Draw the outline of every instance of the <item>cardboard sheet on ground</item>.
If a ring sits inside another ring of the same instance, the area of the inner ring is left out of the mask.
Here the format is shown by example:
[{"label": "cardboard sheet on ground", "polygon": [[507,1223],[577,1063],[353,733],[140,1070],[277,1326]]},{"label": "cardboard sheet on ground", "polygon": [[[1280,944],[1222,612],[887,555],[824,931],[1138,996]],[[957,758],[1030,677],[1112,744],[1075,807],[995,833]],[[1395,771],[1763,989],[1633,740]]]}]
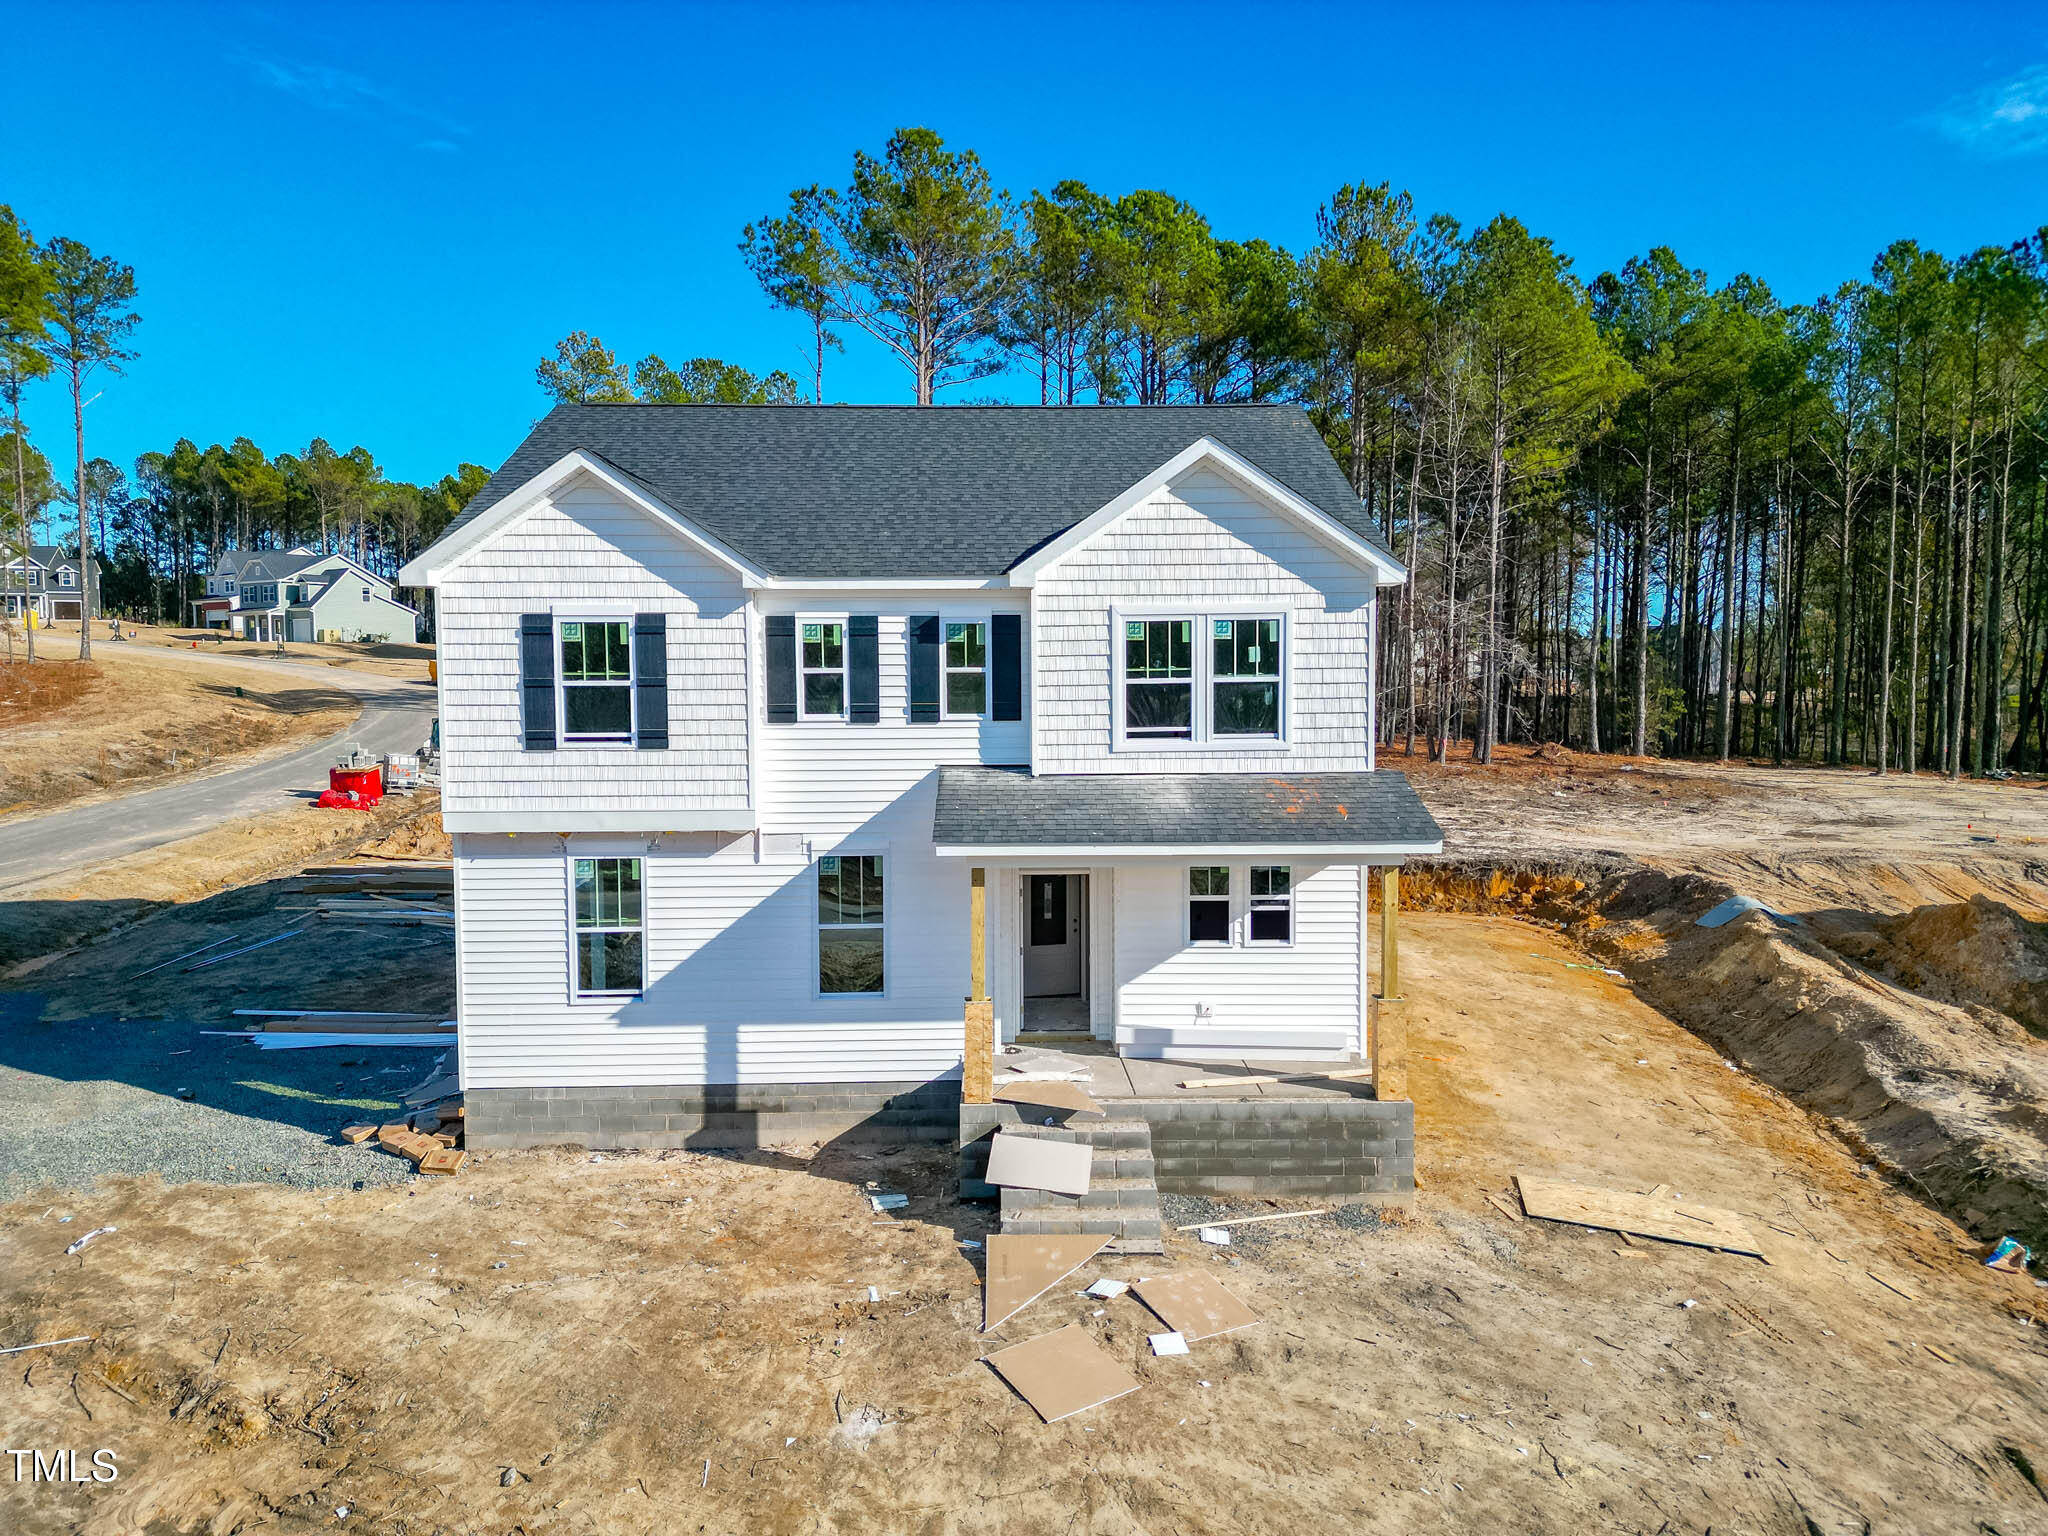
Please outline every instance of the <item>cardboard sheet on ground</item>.
[{"label": "cardboard sheet on ground", "polygon": [[1517,1174],[1516,1181],[1525,1211],[1530,1216],[1761,1257],[1764,1250],[1741,1217],[1727,1210],[1704,1205],[1674,1202],[1671,1198],[1575,1185]]},{"label": "cardboard sheet on ground", "polygon": [[984,1357],[1047,1423],[1055,1422],[1136,1390],[1142,1384],[1095,1343],[1085,1328],[1077,1323]]},{"label": "cardboard sheet on ground", "polygon": [[1075,1196],[1085,1195],[1090,1188],[1091,1147],[1084,1143],[1052,1140],[1033,1136],[998,1132],[992,1139],[986,1179],[990,1184],[1040,1189]]},{"label": "cardboard sheet on ground", "polygon": [[1133,1287],[1140,1300],[1166,1323],[1167,1327],[1191,1342],[1237,1330],[1258,1323],[1261,1319],[1212,1277],[1196,1270],[1141,1280]]},{"label": "cardboard sheet on ground", "polygon": [[1007,1320],[1095,1256],[1112,1240],[1109,1235],[1038,1236],[995,1233],[985,1241],[984,1332]]},{"label": "cardboard sheet on ground", "polygon": [[1007,1083],[997,1089],[992,1096],[998,1101],[1033,1105],[1066,1110],[1085,1117],[1102,1117],[1105,1113],[1096,1100],[1076,1082],[1047,1080]]}]

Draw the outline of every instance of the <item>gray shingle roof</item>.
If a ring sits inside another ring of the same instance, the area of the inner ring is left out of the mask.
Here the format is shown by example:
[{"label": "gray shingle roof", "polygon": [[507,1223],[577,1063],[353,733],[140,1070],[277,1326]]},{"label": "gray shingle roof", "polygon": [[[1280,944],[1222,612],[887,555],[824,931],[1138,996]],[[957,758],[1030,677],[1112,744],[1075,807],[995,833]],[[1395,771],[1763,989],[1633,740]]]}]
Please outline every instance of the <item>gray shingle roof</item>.
[{"label": "gray shingle roof", "polygon": [[1140,849],[1146,846],[1205,845],[1312,849],[1319,845],[1383,845],[1419,851],[1440,851],[1442,831],[1403,774],[1393,772],[1287,775],[1202,773],[1183,774],[1031,775],[1025,768],[941,767],[934,816],[934,842],[941,847],[1066,847],[1079,845]]},{"label": "gray shingle roof", "polygon": [[543,418],[450,527],[450,534],[572,450],[591,451],[772,575],[817,578],[986,577],[1001,573],[1205,436],[1211,436],[1377,547],[1376,534],[1312,423],[1299,408],[1257,405],[1129,407],[983,407],[563,405]]}]

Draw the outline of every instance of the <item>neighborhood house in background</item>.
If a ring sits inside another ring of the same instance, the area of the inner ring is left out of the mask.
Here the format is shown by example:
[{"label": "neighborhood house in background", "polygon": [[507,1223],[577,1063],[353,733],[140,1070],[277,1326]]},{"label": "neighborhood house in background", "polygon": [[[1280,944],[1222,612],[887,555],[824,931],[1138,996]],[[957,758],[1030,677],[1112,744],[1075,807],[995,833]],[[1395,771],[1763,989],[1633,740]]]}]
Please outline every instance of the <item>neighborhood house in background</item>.
[{"label": "neighborhood house in background", "polygon": [[977,1046],[1049,1033],[1080,1033],[1133,1058],[1354,1062],[1369,1049],[1367,875],[1441,848],[1441,833],[1401,774],[1374,771],[1376,595],[1402,579],[1308,417],[1294,408],[1237,405],[1104,409],[563,405],[543,420],[449,530],[398,578],[437,590],[443,813],[455,850],[461,1071],[471,1144],[728,1145],[787,1129],[831,1133],[820,1113],[950,1129]]},{"label": "neighborhood house in background", "polygon": [[[0,580],[0,599],[6,618],[17,619],[32,611],[44,625],[54,621],[79,622],[84,594],[77,555],[68,554],[56,545],[31,545],[25,554],[4,566],[4,580]],[[92,567],[97,576],[103,568],[96,557]]]},{"label": "neighborhood house in background", "polygon": [[194,622],[209,627],[223,627],[240,639],[313,642],[317,640],[411,642],[417,639],[418,612],[393,596],[393,584],[342,553],[324,553],[309,544],[286,549],[230,550],[223,552],[206,581],[206,596],[193,600]]}]

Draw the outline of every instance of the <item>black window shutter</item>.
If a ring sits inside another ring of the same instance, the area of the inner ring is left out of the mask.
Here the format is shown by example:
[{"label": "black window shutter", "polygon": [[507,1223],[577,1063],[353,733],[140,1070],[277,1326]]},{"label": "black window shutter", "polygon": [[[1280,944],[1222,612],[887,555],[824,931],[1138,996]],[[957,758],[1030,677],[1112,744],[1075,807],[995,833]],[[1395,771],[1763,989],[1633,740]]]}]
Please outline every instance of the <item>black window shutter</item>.
[{"label": "black window shutter", "polygon": [[938,615],[914,615],[909,620],[910,654],[910,718],[912,722],[937,722],[940,718],[940,685],[941,621]]},{"label": "black window shutter", "polygon": [[636,746],[641,749],[666,749],[669,745],[669,711],[665,612],[637,613],[634,622],[634,662],[636,721]]},{"label": "black window shutter", "polygon": [[797,718],[795,619],[793,615],[768,615],[765,620],[766,650],[765,666],[767,720],[776,723],[794,723]]},{"label": "black window shutter", "polygon": [[997,721],[1018,721],[1022,719],[1021,634],[1021,615],[1000,613],[992,616],[989,651],[992,718]]},{"label": "black window shutter", "polygon": [[848,720],[853,723],[879,723],[879,666],[877,617],[872,615],[850,615],[848,622]]},{"label": "black window shutter", "polygon": [[522,707],[523,745],[525,750],[554,750],[557,744],[556,734],[553,620],[551,614],[522,614],[520,622],[520,664]]}]

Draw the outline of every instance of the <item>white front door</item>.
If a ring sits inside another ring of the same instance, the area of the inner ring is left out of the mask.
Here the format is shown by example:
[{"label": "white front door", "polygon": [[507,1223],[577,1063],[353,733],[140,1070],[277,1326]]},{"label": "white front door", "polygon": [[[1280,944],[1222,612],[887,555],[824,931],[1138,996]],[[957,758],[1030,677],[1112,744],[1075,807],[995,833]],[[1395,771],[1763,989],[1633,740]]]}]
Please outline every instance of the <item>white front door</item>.
[{"label": "white front door", "polygon": [[1082,990],[1083,923],[1086,892],[1085,875],[1024,875],[1023,993],[1024,997],[1078,996]]}]

